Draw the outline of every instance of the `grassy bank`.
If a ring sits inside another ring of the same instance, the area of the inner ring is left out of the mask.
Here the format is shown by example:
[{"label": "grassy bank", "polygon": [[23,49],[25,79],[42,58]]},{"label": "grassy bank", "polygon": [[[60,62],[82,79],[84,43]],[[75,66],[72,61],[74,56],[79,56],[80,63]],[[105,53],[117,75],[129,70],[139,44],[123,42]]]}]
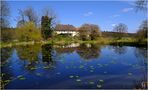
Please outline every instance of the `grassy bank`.
[{"label": "grassy bank", "polygon": [[102,38],[104,37],[99,38],[96,40],[91,40],[83,41],[76,38],[66,37],[60,38],[62,37],[58,38],[60,37],[52,39],[51,39],[47,41],[40,41],[36,42],[32,41],[26,42],[1,42],[1,44],[0,48],[5,47],[10,47],[20,45],[26,45],[41,44],[54,44],[65,45],[73,43],[81,43],[79,44],[83,43],[87,43],[98,44],[103,44],[116,45],[120,45],[135,46],[147,46],[147,43],[148,39],[143,40],[140,42],[139,43],[136,39],[132,38],[123,38],[119,39],[111,38]]}]

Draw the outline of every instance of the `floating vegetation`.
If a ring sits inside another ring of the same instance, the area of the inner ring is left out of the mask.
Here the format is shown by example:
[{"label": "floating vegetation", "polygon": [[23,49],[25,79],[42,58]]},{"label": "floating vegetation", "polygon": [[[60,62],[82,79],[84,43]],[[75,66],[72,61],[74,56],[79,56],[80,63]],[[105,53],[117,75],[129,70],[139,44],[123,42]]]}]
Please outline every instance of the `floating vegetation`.
[{"label": "floating vegetation", "polygon": [[27,78],[24,77],[22,77],[18,79],[22,80],[25,80]]},{"label": "floating vegetation", "polygon": [[82,65],[80,65],[79,68],[84,68],[84,66]]},{"label": "floating vegetation", "polygon": [[69,76],[69,78],[73,78],[75,76]]},{"label": "floating vegetation", "polygon": [[94,82],[90,81],[89,84],[94,84]]},{"label": "floating vegetation", "polygon": [[90,66],[90,68],[93,68],[95,66]]},{"label": "floating vegetation", "polygon": [[129,73],[127,74],[131,76],[132,74],[133,73]]},{"label": "floating vegetation", "polygon": [[51,67],[47,66],[42,67],[45,69],[49,69]]},{"label": "floating vegetation", "polygon": [[36,67],[31,67],[30,70],[36,70],[38,68]]},{"label": "floating vegetation", "polygon": [[98,83],[97,87],[100,88],[103,86],[99,84]]},{"label": "floating vegetation", "polygon": [[77,78],[79,78],[79,76],[74,76]]},{"label": "floating vegetation", "polygon": [[105,81],[103,80],[99,80],[99,82],[103,83]]},{"label": "floating vegetation", "polygon": [[4,83],[8,83],[12,80],[5,80]]},{"label": "floating vegetation", "polygon": [[79,78],[79,76],[77,74],[76,76],[70,75],[69,78]]},{"label": "floating vegetation", "polygon": [[73,66],[73,68],[76,68],[76,66]]},{"label": "floating vegetation", "polygon": [[34,62],[37,64],[40,62],[36,61]]},{"label": "floating vegetation", "polygon": [[67,69],[70,67],[66,66],[64,67]]},{"label": "floating vegetation", "polygon": [[99,80],[99,83],[97,85],[98,88],[101,88],[104,82],[104,80]]},{"label": "floating vegetation", "polygon": [[90,72],[95,72],[92,70],[90,70]]},{"label": "floating vegetation", "polygon": [[5,74],[6,73],[2,73],[1,76],[3,77]]},{"label": "floating vegetation", "polygon": [[41,73],[36,73],[37,76],[41,76]]},{"label": "floating vegetation", "polygon": [[80,79],[76,79],[77,83],[78,82],[82,81]]},{"label": "floating vegetation", "polygon": [[102,65],[100,64],[96,64],[100,67],[102,67]]},{"label": "floating vegetation", "polygon": [[24,76],[20,75],[16,77],[18,77],[19,78]]},{"label": "floating vegetation", "polygon": [[20,75],[16,77],[20,78],[18,79],[21,80],[25,80],[26,78],[21,75]]}]

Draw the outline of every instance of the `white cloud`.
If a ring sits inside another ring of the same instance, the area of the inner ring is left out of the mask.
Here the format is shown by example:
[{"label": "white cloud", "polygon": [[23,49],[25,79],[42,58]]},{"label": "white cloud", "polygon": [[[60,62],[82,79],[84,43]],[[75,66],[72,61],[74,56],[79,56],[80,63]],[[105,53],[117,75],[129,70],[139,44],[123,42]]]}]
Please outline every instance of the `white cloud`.
[{"label": "white cloud", "polygon": [[93,12],[90,11],[84,14],[84,16],[87,16],[85,17],[93,15]]},{"label": "white cloud", "polygon": [[115,24],[111,24],[112,27],[115,27],[117,25]]},{"label": "white cloud", "polygon": [[123,11],[121,12],[124,12],[125,13],[133,10],[133,8],[125,8],[121,10]]},{"label": "white cloud", "polygon": [[114,18],[121,16],[117,14],[116,14],[111,17]]}]

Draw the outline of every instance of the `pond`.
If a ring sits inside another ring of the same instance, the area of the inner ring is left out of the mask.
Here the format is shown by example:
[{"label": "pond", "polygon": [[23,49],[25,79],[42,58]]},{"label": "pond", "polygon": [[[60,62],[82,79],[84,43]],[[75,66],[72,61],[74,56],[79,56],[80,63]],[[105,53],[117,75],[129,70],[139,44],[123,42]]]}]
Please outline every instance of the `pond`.
[{"label": "pond", "polygon": [[60,45],[48,45],[50,44],[41,45],[35,44],[37,45],[19,46],[12,47],[10,48],[6,47],[1,49],[1,66],[2,88],[9,89],[88,89],[86,88],[93,89],[113,89],[111,88],[118,89],[128,89],[143,88],[147,88],[146,84],[147,82],[147,48],[143,47],[119,46],[104,45],[92,44],[82,44]]}]

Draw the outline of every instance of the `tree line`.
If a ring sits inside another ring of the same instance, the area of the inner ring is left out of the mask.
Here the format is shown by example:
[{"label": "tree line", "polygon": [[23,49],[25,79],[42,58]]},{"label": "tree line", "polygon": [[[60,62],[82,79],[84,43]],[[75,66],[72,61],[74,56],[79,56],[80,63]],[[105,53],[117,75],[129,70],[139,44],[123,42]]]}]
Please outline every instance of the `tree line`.
[{"label": "tree line", "polygon": [[[35,41],[48,40],[54,37],[54,30],[57,29],[61,30],[64,29],[72,30],[76,29],[74,26],[70,25],[62,25],[61,27],[59,23],[58,25],[56,19],[56,15],[52,9],[48,9],[48,8],[43,9],[43,12],[41,16],[38,16],[36,11],[31,7],[25,8],[24,10],[20,9],[18,11],[19,16],[18,16],[16,20],[17,22],[17,27],[15,28],[9,28],[10,24],[9,20],[10,16],[10,12],[8,3],[4,1],[1,1],[1,8],[0,8],[2,13],[1,14],[0,24],[1,26],[1,35],[0,37],[2,42],[19,41]],[[81,40],[96,40],[97,38],[102,36],[101,30],[99,26],[94,24],[87,24],[87,23],[82,25],[78,28],[79,36],[78,38]],[[147,18],[146,20],[143,21],[139,27],[139,28],[136,34],[137,40],[140,41],[145,38],[147,38],[148,22]],[[115,32],[117,33],[113,35],[119,39],[120,39],[125,36],[128,32],[128,26],[122,23],[120,23],[114,27],[113,32]],[[146,1],[144,0],[143,0],[140,2],[139,0],[135,3],[137,8],[141,10],[145,10],[146,6],[145,8]]]}]

